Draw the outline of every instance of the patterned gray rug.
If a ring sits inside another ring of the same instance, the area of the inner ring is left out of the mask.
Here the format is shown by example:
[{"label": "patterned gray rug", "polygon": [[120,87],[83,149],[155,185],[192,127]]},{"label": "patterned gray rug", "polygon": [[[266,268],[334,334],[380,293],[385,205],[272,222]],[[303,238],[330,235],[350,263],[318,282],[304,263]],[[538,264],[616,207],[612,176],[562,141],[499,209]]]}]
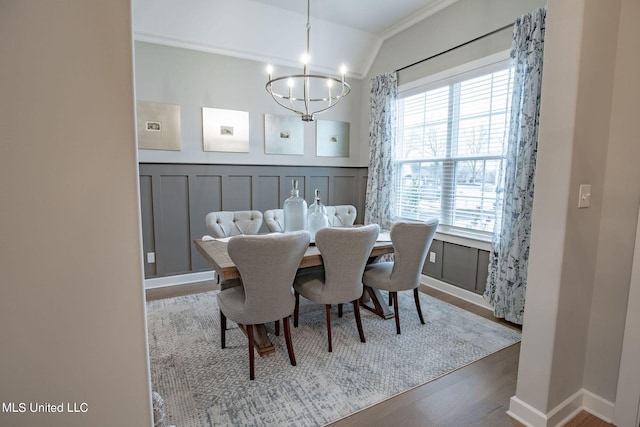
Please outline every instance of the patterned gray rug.
[{"label": "patterned gray rug", "polygon": [[359,341],[352,309],[346,304],[343,319],[332,313],[333,353],[326,352],[326,330],[323,306],[306,303],[302,297],[300,326],[292,329],[292,338],[298,366],[290,366],[283,335],[273,336],[273,323],[267,327],[277,353],[261,358],[256,356],[256,380],[248,380],[248,354],[246,337],[233,321],[228,323],[227,348],[220,350],[219,319],[215,291],[148,302],[147,307],[150,358],[153,389],[164,398],[167,413],[166,421],[179,427],[222,426],[314,426],[324,425],[457,369],[519,341],[519,332],[423,294],[421,300],[426,326],[419,323],[411,291],[400,293],[400,306],[402,335],[395,335],[395,321],[382,319],[362,309],[362,317],[367,343]]}]

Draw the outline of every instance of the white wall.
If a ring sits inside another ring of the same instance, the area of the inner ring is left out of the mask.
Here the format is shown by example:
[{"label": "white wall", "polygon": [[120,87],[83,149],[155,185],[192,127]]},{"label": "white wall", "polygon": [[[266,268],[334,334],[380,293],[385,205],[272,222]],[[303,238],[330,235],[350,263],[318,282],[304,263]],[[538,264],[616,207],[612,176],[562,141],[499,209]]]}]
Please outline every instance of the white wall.
[{"label": "white wall", "polygon": [[129,1],[77,1],[57,2],[32,0],[28,2],[8,1],[0,2],[0,49],[3,64],[0,68],[0,127],[3,136],[0,145],[1,242],[0,249],[0,402],[21,404],[39,403],[87,405],[87,413],[0,413],[1,426],[149,426],[151,419],[141,255],[135,135],[130,10]]},{"label": "white wall", "polygon": [[[284,165],[346,166],[362,166],[368,163],[361,159],[360,144],[362,144],[359,118],[361,91],[361,82],[356,79],[347,79],[353,91],[335,107],[316,116],[316,120],[336,120],[350,123],[350,157],[317,157],[315,140],[316,122],[304,123],[304,155],[284,155],[264,154],[264,114],[295,115],[276,104],[265,89],[267,76],[265,63],[198,51],[142,42],[135,42],[136,96],[138,100],[181,105],[182,151],[139,150],[139,162],[166,163],[249,164]],[[202,107],[249,111],[250,153],[204,152],[202,140]],[[302,73],[302,69],[285,69],[278,67],[273,76]]]},{"label": "white wall", "polygon": [[[535,425],[554,425],[582,406],[608,420],[613,415],[635,236],[638,204],[640,200],[640,172],[637,167],[640,150],[635,126],[640,86],[637,81],[639,66],[638,32],[634,24],[640,17],[640,11],[635,0],[606,1],[602,0],[549,0],[548,11],[539,149],[526,307],[516,397],[512,400],[511,411]],[[577,209],[578,187],[580,183],[592,184],[591,209]]]},{"label": "white wall", "polygon": [[[611,123],[603,195],[602,219],[600,223],[598,257],[596,264],[595,283],[589,330],[587,361],[585,372],[585,387],[592,391],[613,401],[615,397],[617,376],[619,365],[631,272],[638,207],[640,203],[640,169],[637,164],[640,157],[640,140],[637,129],[639,114],[640,84],[637,79],[640,74],[640,3],[636,0],[622,0],[621,5],[611,115]],[[611,7],[607,1],[602,7]]]}]

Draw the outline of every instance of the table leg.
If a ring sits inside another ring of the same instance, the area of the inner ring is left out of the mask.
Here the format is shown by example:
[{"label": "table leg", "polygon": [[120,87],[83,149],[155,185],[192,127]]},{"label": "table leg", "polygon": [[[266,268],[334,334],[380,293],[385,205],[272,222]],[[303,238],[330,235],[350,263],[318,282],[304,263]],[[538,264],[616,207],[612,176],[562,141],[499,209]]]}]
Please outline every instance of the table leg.
[{"label": "table leg", "polygon": [[380,293],[381,292],[377,289],[366,286],[364,286],[364,291],[360,306],[372,312],[385,319],[389,319],[394,318],[394,312],[389,309],[384,303],[384,299]]},{"label": "table leg", "polygon": [[[264,324],[254,325],[254,333],[253,335],[255,347],[256,350],[260,356],[264,356],[270,354],[275,353],[275,348],[269,339],[266,329]],[[248,334],[244,325],[240,325],[240,328],[246,336]]]}]

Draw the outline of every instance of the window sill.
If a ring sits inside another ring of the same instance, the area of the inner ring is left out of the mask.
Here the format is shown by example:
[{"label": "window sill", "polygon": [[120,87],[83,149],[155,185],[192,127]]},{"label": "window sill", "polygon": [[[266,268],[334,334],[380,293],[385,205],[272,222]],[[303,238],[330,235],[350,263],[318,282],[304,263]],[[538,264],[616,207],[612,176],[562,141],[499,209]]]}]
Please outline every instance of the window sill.
[{"label": "window sill", "polygon": [[491,233],[459,229],[446,226],[439,226],[435,236],[435,238],[442,241],[487,251],[491,251],[491,243],[492,237]]}]

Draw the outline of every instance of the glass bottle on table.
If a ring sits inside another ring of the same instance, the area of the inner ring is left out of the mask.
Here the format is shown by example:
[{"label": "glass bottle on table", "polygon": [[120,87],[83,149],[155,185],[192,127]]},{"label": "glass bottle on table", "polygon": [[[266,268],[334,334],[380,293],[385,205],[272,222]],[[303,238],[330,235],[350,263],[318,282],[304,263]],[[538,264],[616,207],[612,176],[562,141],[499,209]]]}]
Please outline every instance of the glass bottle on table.
[{"label": "glass bottle on table", "polygon": [[302,230],[306,230],[307,212],[307,202],[299,195],[298,180],[292,179],[292,185],[291,196],[285,200],[283,208],[284,212],[284,232],[290,232]]},{"label": "glass bottle on table", "polygon": [[322,204],[320,198],[319,191],[317,188],[315,191],[314,202],[309,208],[309,212],[307,218],[308,230],[310,234],[311,241],[315,241],[315,235],[318,230],[328,227],[328,220],[326,207]]}]

